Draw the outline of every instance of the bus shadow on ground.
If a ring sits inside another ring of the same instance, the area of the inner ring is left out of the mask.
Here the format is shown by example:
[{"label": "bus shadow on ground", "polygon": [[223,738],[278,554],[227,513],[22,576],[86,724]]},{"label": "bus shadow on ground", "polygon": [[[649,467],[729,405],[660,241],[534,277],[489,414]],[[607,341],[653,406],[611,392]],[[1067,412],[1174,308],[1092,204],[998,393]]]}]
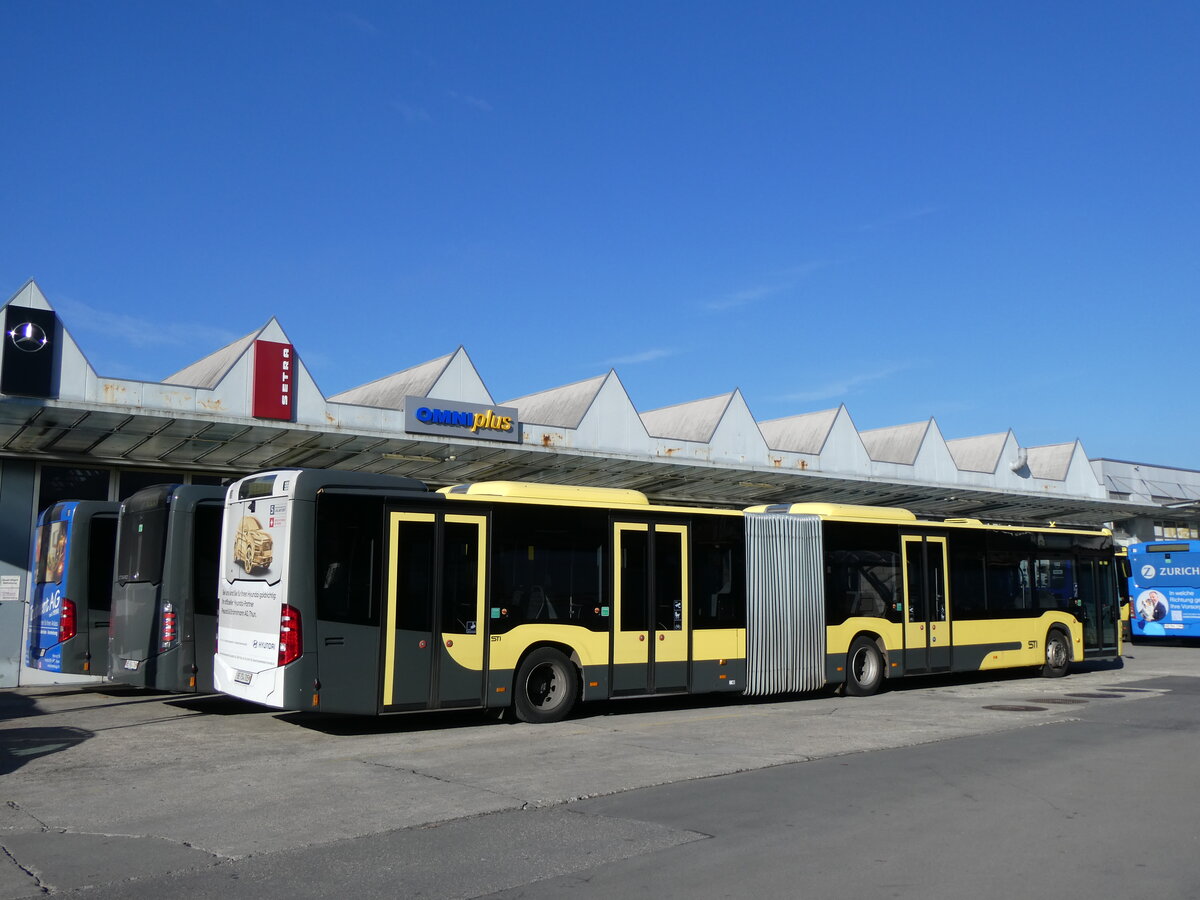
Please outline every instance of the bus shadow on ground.
[{"label": "bus shadow on ground", "polygon": [[1129,643],[1135,646],[1158,646],[1200,648],[1200,638],[1192,637],[1169,638],[1155,637],[1147,637],[1140,635],[1133,635]]},{"label": "bus shadow on ground", "polygon": [[166,705],[191,712],[220,716],[233,716],[253,714],[278,714],[277,710],[227,695],[215,693],[196,695],[172,695],[176,698],[164,702]]},{"label": "bus shadow on ground", "polygon": [[1040,667],[1024,667],[967,672],[925,674],[891,680],[885,683],[884,691],[899,693],[937,687],[965,686],[984,683],[1000,683],[1026,681],[1037,683],[1045,681],[1069,681],[1073,673],[1120,671],[1124,666],[1123,659],[1080,660],[1072,663],[1069,672],[1064,679],[1043,678]]},{"label": "bus shadow on ground", "polygon": [[36,701],[36,697],[25,694],[13,692],[2,692],[0,696],[0,722],[12,719],[24,718],[43,714]]},{"label": "bus shadow on ground", "polygon": [[34,759],[71,748],[93,737],[93,732],[68,726],[20,728],[0,731],[0,776],[8,775]]},{"label": "bus shadow on ground", "polygon": [[[227,714],[254,712],[271,712],[283,722],[332,736],[346,737],[382,734],[399,734],[497,725],[519,724],[512,709],[484,711],[480,709],[426,711],[370,716],[299,712],[280,713],[224,697],[228,704]],[[816,702],[838,699],[870,703],[872,698],[841,697],[833,685],[811,692],[754,696],[728,693],[700,694],[674,694],[606,700],[577,704],[567,721],[584,721],[602,717],[700,709],[718,709],[730,707],[771,707],[803,701]],[[1038,667],[923,675],[886,682],[883,691],[900,693],[938,687],[1025,681],[1036,683],[1043,681]],[[1124,664],[1119,659],[1078,662],[1072,665],[1072,672],[1099,672],[1120,670]],[[199,711],[220,711],[199,705],[206,698],[190,698],[174,704]]]},{"label": "bus shadow on ground", "polygon": [[481,709],[464,710],[426,711],[369,716],[298,712],[277,714],[280,721],[331,736],[344,737],[394,733],[398,734],[485,726],[491,724],[499,724],[495,716]]},{"label": "bus shadow on ground", "polygon": [[[351,736],[432,731],[489,726],[521,725],[512,708],[506,708],[502,717],[499,710],[466,709],[462,710],[424,711],[376,716],[352,716],[298,712],[279,714],[280,721],[333,736]],[[716,709],[734,706],[761,706],[780,705],[797,701],[831,696],[833,692],[826,690],[818,692],[751,697],[727,694],[677,694],[606,700],[578,704],[565,721],[585,721],[609,716],[628,715],[696,709]]]}]

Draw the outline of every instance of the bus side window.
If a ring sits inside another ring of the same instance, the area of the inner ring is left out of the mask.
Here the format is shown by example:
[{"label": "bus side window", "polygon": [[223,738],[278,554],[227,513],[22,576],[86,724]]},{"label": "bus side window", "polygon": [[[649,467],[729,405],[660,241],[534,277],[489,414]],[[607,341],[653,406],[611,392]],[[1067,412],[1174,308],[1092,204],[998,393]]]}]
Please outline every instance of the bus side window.
[{"label": "bus side window", "polygon": [[317,537],[314,557],[318,618],[352,624],[379,625],[379,608],[375,587],[378,583],[376,571],[379,565],[379,517],[365,513],[348,498],[331,496],[319,498],[317,506]]},{"label": "bus side window", "polygon": [[1023,559],[1017,560],[989,558],[987,569],[987,606],[989,613],[1003,614],[1031,608],[1029,569],[1028,560]]},{"label": "bus side window", "polygon": [[697,629],[745,627],[745,555],[741,521],[734,519],[699,517],[693,522],[692,545],[692,627]]},{"label": "bus side window", "polygon": [[475,634],[478,627],[477,617],[478,597],[478,533],[475,525],[463,523],[446,523],[444,531],[444,560],[442,610],[442,633],[463,634]]},{"label": "bus side window", "polygon": [[951,595],[953,602],[955,618],[964,619],[984,618],[987,614],[987,600],[985,558],[982,552],[972,553],[957,553],[951,559]]}]

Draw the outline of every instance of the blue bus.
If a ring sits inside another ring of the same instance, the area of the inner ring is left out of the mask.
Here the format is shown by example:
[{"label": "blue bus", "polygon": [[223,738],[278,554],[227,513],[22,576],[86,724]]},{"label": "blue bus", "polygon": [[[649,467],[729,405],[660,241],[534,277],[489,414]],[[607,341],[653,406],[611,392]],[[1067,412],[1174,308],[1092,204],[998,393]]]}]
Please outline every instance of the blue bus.
[{"label": "blue bus", "polygon": [[37,521],[33,562],[33,587],[27,661],[29,667],[53,673],[80,675],[105,675],[108,668],[108,638],[119,503],[102,501],[62,501],[43,510]]},{"label": "blue bus", "polygon": [[1200,541],[1155,541],[1133,544],[1128,547],[1130,571],[1129,583],[1131,628],[1133,637],[1179,638],[1200,637]]}]

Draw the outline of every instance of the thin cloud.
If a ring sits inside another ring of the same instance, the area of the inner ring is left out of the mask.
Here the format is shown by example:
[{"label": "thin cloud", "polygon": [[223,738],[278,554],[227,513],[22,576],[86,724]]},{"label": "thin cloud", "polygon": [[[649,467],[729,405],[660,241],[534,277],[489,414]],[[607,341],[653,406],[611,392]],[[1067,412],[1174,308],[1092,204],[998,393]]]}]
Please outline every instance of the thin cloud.
[{"label": "thin cloud", "polygon": [[404,119],[406,123],[410,125],[423,123],[431,120],[429,113],[423,108],[415,106],[399,101],[393,101],[391,105]]},{"label": "thin cloud", "polygon": [[789,402],[809,402],[841,399],[855,393],[865,385],[885,380],[911,367],[909,366],[896,366],[876,371],[857,373],[838,380],[831,381],[809,390],[791,393],[777,398],[779,400]]},{"label": "thin cloud", "polygon": [[494,111],[493,106],[487,101],[483,99],[454,91],[448,91],[447,93],[450,98],[458,102],[482,111],[490,113]]},{"label": "thin cloud", "polygon": [[738,308],[758,301],[788,289],[792,284],[785,284],[781,285],[763,285],[741,290],[727,295],[721,298],[703,304],[704,309],[715,312]]},{"label": "thin cloud", "polygon": [[667,348],[655,348],[619,357],[611,358],[603,362],[602,365],[612,367],[619,365],[636,365],[655,361],[679,354],[678,350]]},{"label": "thin cloud", "polygon": [[702,304],[702,308],[710,312],[719,312],[740,308],[795,289],[800,281],[815,272],[833,264],[829,261],[811,261],[794,266],[777,273],[770,281],[734,292]]},{"label": "thin cloud", "polygon": [[378,36],[383,34],[382,30],[369,20],[357,14],[347,11],[343,11],[337,16],[343,21],[362,33],[374,36]]},{"label": "thin cloud", "polygon": [[80,301],[64,300],[55,304],[68,330],[82,334],[92,334],[114,339],[132,347],[173,346],[206,347],[227,345],[243,335],[201,324],[177,322],[160,322],[98,309]]}]

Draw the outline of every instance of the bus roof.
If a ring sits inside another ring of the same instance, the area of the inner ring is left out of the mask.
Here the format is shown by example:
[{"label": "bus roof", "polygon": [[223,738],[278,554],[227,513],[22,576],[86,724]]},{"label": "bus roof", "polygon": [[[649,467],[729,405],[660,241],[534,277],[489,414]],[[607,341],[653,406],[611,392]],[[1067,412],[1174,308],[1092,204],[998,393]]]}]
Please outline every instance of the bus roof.
[{"label": "bus roof", "polygon": [[904,508],[842,504],[823,502],[804,502],[806,503],[779,504],[756,506],[745,509],[750,513],[774,513],[801,514],[818,516],[824,519],[845,519],[859,521],[911,522],[917,520],[915,514]]},{"label": "bus roof", "polygon": [[979,519],[955,517],[935,520],[918,518],[912,511],[902,508],[814,502],[764,505],[747,508],[746,513],[808,514],[827,520],[872,523],[909,523],[926,527],[984,529],[994,531],[1027,531],[1072,533],[1111,536],[1110,529],[1081,526],[1059,526],[1055,523],[1036,524],[998,523],[983,522]]},{"label": "bus roof", "polygon": [[592,506],[650,506],[649,501],[644,493],[630,489],[606,488],[510,481],[492,481],[457,485],[441,489],[439,492],[449,497],[500,498],[508,500],[545,501],[560,503],[574,503]]}]

